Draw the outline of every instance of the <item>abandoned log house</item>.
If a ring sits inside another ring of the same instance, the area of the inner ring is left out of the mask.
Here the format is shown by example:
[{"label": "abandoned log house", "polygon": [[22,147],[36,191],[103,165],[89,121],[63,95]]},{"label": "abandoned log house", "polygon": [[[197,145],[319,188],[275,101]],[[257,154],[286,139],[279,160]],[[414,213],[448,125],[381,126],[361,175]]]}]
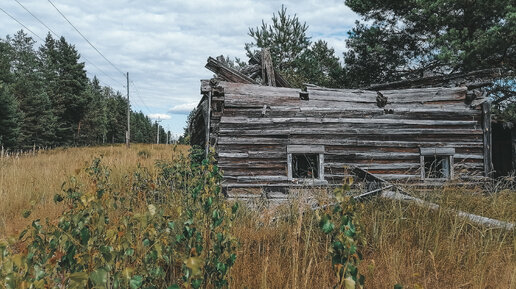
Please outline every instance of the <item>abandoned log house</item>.
[{"label": "abandoned log house", "polygon": [[339,185],[349,173],[347,167],[357,166],[386,180],[399,181],[409,184],[441,184],[445,182],[466,183],[488,177],[491,171],[491,126],[488,101],[479,93],[472,93],[467,86],[447,87],[427,87],[407,89],[384,89],[376,88],[369,90],[332,89],[308,85],[304,90],[284,87],[289,85],[272,67],[257,60],[247,70],[247,74],[225,66],[222,59],[209,58],[207,68],[217,73],[217,78],[201,81],[201,100],[190,128],[192,145],[214,148],[217,162],[224,174],[223,187],[228,190],[251,188],[288,188],[312,185]]}]

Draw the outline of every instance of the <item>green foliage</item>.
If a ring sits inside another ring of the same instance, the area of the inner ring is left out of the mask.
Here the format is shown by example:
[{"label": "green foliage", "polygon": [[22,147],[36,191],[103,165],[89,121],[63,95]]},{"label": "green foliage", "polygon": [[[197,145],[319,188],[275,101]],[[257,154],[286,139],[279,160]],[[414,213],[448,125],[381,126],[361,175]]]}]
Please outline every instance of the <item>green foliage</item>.
[{"label": "green foliage", "polygon": [[483,1],[425,0],[421,1],[371,0],[346,0],[346,5],[361,15],[368,24],[358,23],[349,34],[347,45],[349,49],[345,54],[348,86],[354,87],[421,76],[425,73],[465,72],[488,68],[501,68],[514,71],[516,63],[516,7],[513,2],[505,0]]},{"label": "green foliage", "polygon": [[[57,202],[64,202],[66,209],[57,221],[33,220],[32,225],[21,233],[18,240],[12,241],[10,245],[5,242],[0,243],[0,288],[187,288],[227,288],[227,275],[235,260],[237,241],[228,233],[238,207],[230,207],[224,202],[219,183],[221,178],[220,172],[213,162],[205,159],[198,163],[190,163],[188,159],[183,158],[174,162],[161,162],[157,164],[159,174],[154,177],[146,169],[138,168],[128,178],[127,186],[117,189],[111,184],[110,170],[103,166],[100,159],[96,159],[86,171],[91,180],[89,184],[79,184],[73,176],[63,187],[63,191],[53,199]],[[14,243],[22,250],[13,250]]]},{"label": "green foliage", "polygon": [[178,142],[180,144],[185,144],[189,145],[190,143],[190,139],[191,135],[190,128],[197,112],[197,108],[194,108],[189,114],[185,125],[183,135],[179,137]]},{"label": "green foliage", "polygon": [[0,81],[0,145],[6,148],[15,147],[18,142],[20,127],[19,123],[21,116],[18,105],[18,103],[14,97],[8,89],[5,84]]},{"label": "green foliage", "polygon": [[337,57],[334,54],[334,50],[328,47],[327,43],[321,40],[312,43],[306,33],[308,29],[308,25],[301,22],[295,14],[292,16],[287,14],[287,8],[284,5],[280,10],[272,16],[272,24],[267,24],[262,20],[262,27],[250,28],[248,33],[254,40],[254,42],[246,43],[245,48],[248,56],[250,57],[258,52],[255,48],[269,48],[274,65],[287,79],[294,87],[303,87],[303,83],[309,83],[329,87],[341,87],[342,68]]},{"label": "green foliage", "polygon": [[298,79],[294,82],[300,86],[304,83],[308,83],[315,84],[319,86],[336,88],[342,86],[342,80],[343,70],[338,57],[335,56],[335,52],[333,48],[329,48],[327,42],[320,40],[311,44],[309,49],[304,52],[296,62]]},{"label": "green foliage", "polygon": [[[110,87],[102,87],[99,80],[94,76],[90,82],[87,78],[85,68],[78,51],[62,37],[56,40],[49,33],[39,50],[34,48],[35,41],[22,30],[11,36],[7,36],[5,40],[0,39],[0,82],[2,86],[2,98],[6,101],[0,104],[5,113],[0,115],[1,121],[8,121],[12,123],[16,118],[16,125],[2,125],[0,134],[4,137],[3,143],[8,149],[23,148],[32,148],[33,145],[41,146],[94,145],[108,142],[115,143],[125,143],[125,132],[127,128],[127,100],[118,92],[113,91]],[[141,113],[131,112],[132,130],[132,139],[142,143],[151,143],[156,141],[156,132],[150,119]],[[161,144],[166,141],[166,133],[161,129]],[[7,136],[6,131],[13,131],[15,136]],[[14,98],[15,105],[7,98]],[[17,112],[7,114],[7,110]]]},{"label": "green foliage", "polygon": [[359,230],[359,226],[355,217],[357,207],[352,198],[346,195],[352,180],[348,179],[341,188],[335,190],[335,193],[337,202],[324,213],[318,212],[319,218],[319,226],[323,233],[330,237],[330,245],[328,252],[331,256],[333,268],[337,278],[337,282],[333,288],[353,289],[357,286],[362,288],[364,281],[364,276],[358,273],[358,265],[362,257],[358,249]]},{"label": "green foliage", "polygon": [[272,24],[267,24],[263,21],[261,27],[249,28],[249,36],[253,37],[255,42],[245,43],[245,48],[249,57],[255,54],[258,51],[253,51],[254,48],[269,48],[275,66],[281,71],[294,71],[294,63],[303,52],[307,50],[310,44],[310,40],[306,33],[308,27],[305,23],[301,23],[296,15],[292,16],[287,14],[287,8],[282,5],[282,9],[272,15]]}]

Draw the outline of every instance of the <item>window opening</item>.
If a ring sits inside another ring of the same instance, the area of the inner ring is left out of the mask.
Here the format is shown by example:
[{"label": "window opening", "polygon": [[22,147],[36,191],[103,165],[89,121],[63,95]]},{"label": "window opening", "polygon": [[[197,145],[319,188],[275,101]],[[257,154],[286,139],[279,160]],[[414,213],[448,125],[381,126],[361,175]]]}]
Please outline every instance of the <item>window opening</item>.
[{"label": "window opening", "polygon": [[433,156],[424,156],[425,178],[446,178],[446,179],[450,178],[450,156],[435,155]]},{"label": "window opening", "polygon": [[320,178],[319,177],[319,154],[292,154],[292,178],[316,179]]},{"label": "window opening", "polygon": [[421,160],[421,179],[454,179],[454,174],[453,172],[455,148],[437,147],[435,148],[420,148]]}]

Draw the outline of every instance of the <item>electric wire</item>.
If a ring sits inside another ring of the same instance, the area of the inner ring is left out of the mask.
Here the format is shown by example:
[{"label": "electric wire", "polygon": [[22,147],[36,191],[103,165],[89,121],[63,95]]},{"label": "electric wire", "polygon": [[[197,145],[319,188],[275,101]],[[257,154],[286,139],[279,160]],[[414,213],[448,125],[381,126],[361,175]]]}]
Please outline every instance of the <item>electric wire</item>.
[{"label": "electric wire", "polygon": [[41,37],[34,32],[22,23],[14,17],[11,15],[6,11],[0,7],[0,11],[1,9],[5,14],[18,23],[34,35],[42,41],[44,41]]},{"label": "electric wire", "polygon": [[116,66],[106,57],[80,32],[64,14],[57,8],[51,0],[47,0],[59,13],[76,31],[96,52],[100,55],[113,67],[125,77],[125,73]]},{"label": "electric wire", "polygon": [[[48,1],[59,13],[78,33],[89,45],[93,48],[112,66],[125,77],[127,75],[124,73],[108,59],[80,32],[68,19],[50,0]],[[15,0],[18,4],[57,38],[60,37],[45,23],[21,3],[17,0]],[[43,42],[46,41],[36,33],[34,32],[16,18],[0,7],[0,10],[23,27],[32,34]],[[138,88],[133,80],[131,80],[131,83],[135,89],[137,98],[150,115],[151,111],[141,96]],[[120,83],[97,66],[97,65],[90,61],[85,57],[81,56],[85,61],[93,66],[99,70],[103,74],[118,84]],[[109,84],[97,78],[99,82],[109,87],[115,87],[111,84]],[[123,88],[126,88],[126,85],[121,84]],[[86,73],[92,75],[91,71]]]},{"label": "electric wire", "polygon": [[[30,10],[17,0],[15,0],[19,5],[41,24],[58,39],[61,37],[55,32],[45,23],[33,13]],[[104,75],[119,85],[120,85],[125,88],[126,86],[120,83],[112,77],[110,76],[103,70],[94,63],[86,58],[85,56],[81,55],[81,59],[82,58],[89,64],[93,66]],[[31,31],[24,25],[13,17],[9,15],[12,18],[20,24],[27,29],[33,34],[40,39],[44,41],[40,36],[32,31]],[[109,84],[107,85],[114,87],[113,85]]]},{"label": "electric wire", "polygon": [[[72,23],[54,4],[51,0],[47,0],[59,13],[76,31],[87,43],[113,67],[120,73],[125,77],[126,75],[124,72],[115,65],[106,57],[80,32],[78,28],[72,24]],[[137,97],[139,97],[141,101],[144,105],[145,107],[148,111],[150,114],[150,110],[145,103],[139,94],[138,89],[137,90]],[[136,86],[133,81],[131,81],[134,87],[136,88]]]},{"label": "electric wire", "polygon": [[143,100],[143,99],[140,94],[140,92],[138,88],[134,82],[134,81],[130,80],[132,81],[130,81],[134,88],[135,88],[137,97],[140,99],[144,106],[147,110],[149,113],[150,115],[151,113],[151,111]]},{"label": "electric wire", "polygon": [[56,33],[48,26],[42,21],[37,17],[22,4],[17,0],[14,0],[24,9],[34,18],[38,21],[50,31],[54,36],[58,37]]}]

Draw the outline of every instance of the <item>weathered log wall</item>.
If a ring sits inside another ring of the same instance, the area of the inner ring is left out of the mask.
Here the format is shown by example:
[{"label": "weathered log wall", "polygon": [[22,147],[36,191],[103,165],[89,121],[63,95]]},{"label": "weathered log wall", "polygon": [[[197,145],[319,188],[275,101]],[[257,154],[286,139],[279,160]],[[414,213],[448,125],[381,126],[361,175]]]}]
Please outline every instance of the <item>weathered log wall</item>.
[{"label": "weathered log wall", "polygon": [[380,91],[387,99],[387,104],[380,108],[377,104],[377,91],[345,90],[308,87],[308,100],[300,100],[300,90],[296,89],[222,82],[215,88],[203,85],[204,93],[211,93],[210,126],[210,144],[216,147],[218,164],[224,172],[224,185],[229,188],[240,187],[290,186],[293,182],[287,178],[287,145],[324,145],[324,177],[330,184],[340,183],[347,174],[345,166],[356,165],[385,179],[422,182],[420,172],[420,147],[455,147],[454,164],[454,175],[460,182],[482,177],[484,170],[484,152],[481,105],[473,108],[466,104],[466,88],[430,88]]}]

